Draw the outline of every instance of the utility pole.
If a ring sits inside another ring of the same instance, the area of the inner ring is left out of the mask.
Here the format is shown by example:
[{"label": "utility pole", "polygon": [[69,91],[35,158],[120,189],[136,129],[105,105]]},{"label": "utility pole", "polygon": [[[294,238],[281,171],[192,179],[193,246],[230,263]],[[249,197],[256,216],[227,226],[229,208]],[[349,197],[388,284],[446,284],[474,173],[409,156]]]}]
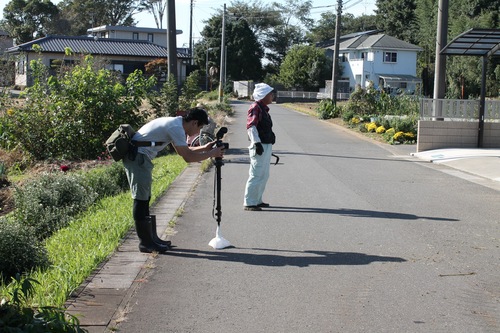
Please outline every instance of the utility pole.
[{"label": "utility pole", "polygon": [[443,120],[442,115],[442,104],[437,100],[445,98],[446,86],[446,56],[440,54],[441,50],[446,46],[447,42],[448,16],[449,0],[439,0],[438,9],[437,25],[436,46],[435,71],[434,88],[433,98],[434,100],[434,115],[437,117],[436,120]]},{"label": "utility pole", "polygon": [[191,0],[190,11],[190,22],[189,41],[189,54],[191,58],[190,62],[192,66],[193,62],[193,41],[192,34],[193,16],[193,12],[194,0]]},{"label": "utility pole", "polygon": [[219,94],[219,102],[223,102],[223,92],[225,84],[225,53],[225,24],[226,8],[226,4],[224,4],[224,7],[222,19],[222,34],[221,49],[220,70]]},{"label": "utility pole", "polygon": [[175,0],[167,0],[167,31],[168,65],[168,78],[172,74],[174,78],[177,85],[179,85],[178,79],[177,66],[177,57],[176,36],[177,30],[176,32],[175,9]]},{"label": "utility pole", "polygon": [[333,60],[332,81],[331,98],[334,105],[336,105],[337,97],[338,74],[339,70],[338,68],[339,64],[339,52],[340,36],[341,24],[342,4],[342,0],[338,0],[338,3],[336,19],[335,39],[334,50]]}]

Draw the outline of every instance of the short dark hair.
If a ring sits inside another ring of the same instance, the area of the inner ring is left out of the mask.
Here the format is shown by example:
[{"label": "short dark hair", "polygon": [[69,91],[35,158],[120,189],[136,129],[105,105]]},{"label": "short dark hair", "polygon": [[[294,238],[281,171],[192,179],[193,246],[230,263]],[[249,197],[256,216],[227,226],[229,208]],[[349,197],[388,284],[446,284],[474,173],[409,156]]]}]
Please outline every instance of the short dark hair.
[{"label": "short dark hair", "polygon": [[184,121],[188,122],[194,120],[198,121],[199,124],[207,125],[209,124],[209,120],[207,111],[201,108],[197,107],[191,109],[189,109],[186,114],[187,115],[183,116]]}]

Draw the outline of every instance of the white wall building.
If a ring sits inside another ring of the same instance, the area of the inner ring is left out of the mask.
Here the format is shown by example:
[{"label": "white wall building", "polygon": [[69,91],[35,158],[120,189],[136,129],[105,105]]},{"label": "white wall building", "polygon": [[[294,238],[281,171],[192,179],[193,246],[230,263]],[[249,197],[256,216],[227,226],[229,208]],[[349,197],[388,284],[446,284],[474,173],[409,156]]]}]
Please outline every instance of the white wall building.
[{"label": "white wall building", "polygon": [[[167,42],[167,30],[163,29],[127,26],[118,26],[104,25],[97,27],[86,29],[89,36],[101,38],[122,39],[130,39],[140,41],[147,41],[164,47],[168,47]],[[182,34],[183,30],[177,30],[176,34]]]},{"label": "white wall building", "polygon": [[[373,84],[376,89],[385,89],[389,92],[396,93],[403,91],[410,93],[417,91],[422,80],[416,76],[417,55],[422,49],[417,46],[384,34],[376,33],[378,34],[363,34],[357,35],[351,38],[341,39],[339,46],[339,58],[341,69],[341,77],[339,80],[339,93],[345,93],[352,92],[358,84],[365,89],[369,84]],[[334,50],[334,46],[329,46],[328,49]]]}]

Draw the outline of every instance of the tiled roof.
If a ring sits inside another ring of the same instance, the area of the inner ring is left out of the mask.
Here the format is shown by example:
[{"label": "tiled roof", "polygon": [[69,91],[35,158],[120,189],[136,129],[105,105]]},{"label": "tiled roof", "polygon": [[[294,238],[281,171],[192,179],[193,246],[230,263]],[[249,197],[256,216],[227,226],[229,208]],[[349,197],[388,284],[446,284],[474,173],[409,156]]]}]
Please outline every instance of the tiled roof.
[{"label": "tiled roof", "polygon": [[[365,31],[352,33],[340,36],[339,40],[341,43],[346,40],[363,35],[370,35],[377,34],[383,31],[384,30],[368,30],[370,31]],[[329,40],[328,40],[316,43],[316,47],[325,48],[327,48],[334,45],[335,43],[335,39],[331,39]]]},{"label": "tiled roof", "polygon": [[[148,41],[121,39],[98,38],[90,37],[55,36],[48,36],[10,48],[6,51],[7,53],[18,52],[31,52],[34,44],[40,45],[42,52],[61,53],[65,53],[65,48],[69,47],[74,53],[82,53],[96,55],[109,55],[141,57],[168,57],[167,48],[154,44]],[[177,58],[189,58],[188,54],[177,52]]]},{"label": "tiled roof", "polygon": [[384,34],[376,34],[374,35],[365,35],[359,36],[343,41],[339,46],[339,50],[355,49],[359,50],[372,49],[382,49],[405,50],[411,50],[418,51],[422,50],[420,47],[388,35]]}]

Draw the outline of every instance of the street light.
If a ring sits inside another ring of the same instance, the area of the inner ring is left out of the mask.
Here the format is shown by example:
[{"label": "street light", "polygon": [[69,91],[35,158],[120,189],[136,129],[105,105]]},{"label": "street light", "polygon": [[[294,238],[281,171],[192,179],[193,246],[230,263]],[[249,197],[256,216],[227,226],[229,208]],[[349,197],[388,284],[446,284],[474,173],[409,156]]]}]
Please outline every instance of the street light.
[{"label": "street light", "polygon": [[206,91],[208,91],[208,55],[209,51],[213,50],[215,48],[207,48],[206,53]]}]

